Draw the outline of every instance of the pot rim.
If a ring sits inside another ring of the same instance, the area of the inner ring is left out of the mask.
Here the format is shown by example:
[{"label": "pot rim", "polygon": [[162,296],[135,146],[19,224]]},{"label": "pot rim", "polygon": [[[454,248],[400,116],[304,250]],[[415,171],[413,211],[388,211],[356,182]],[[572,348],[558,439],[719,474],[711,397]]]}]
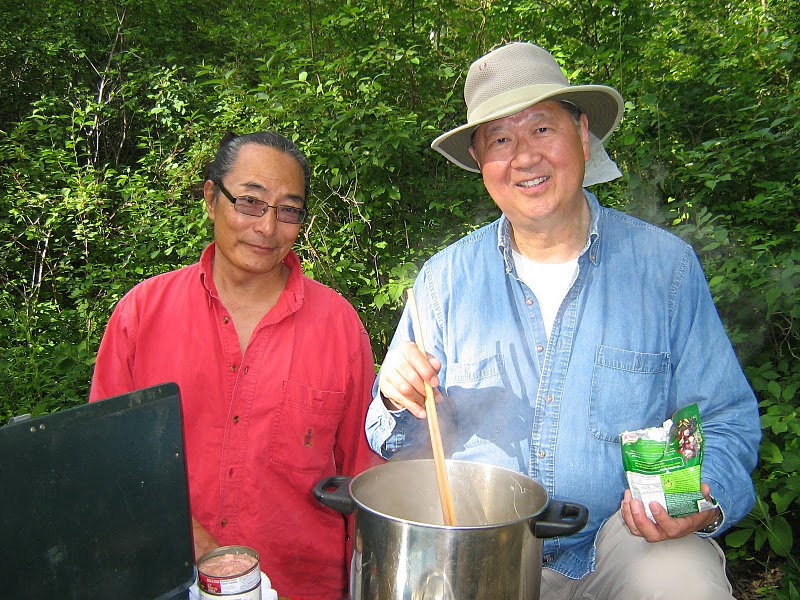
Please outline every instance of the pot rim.
[{"label": "pot rim", "polygon": [[[359,509],[384,519],[398,523],[433,529],[460,531],[469,530],[488,530],[516,526],[523,523],[529,524],[545,512],[550,502],[550,496],[546,489],[532,478],[517,471],[488,463],[481,463],[477,461],[446,459],[446,464],[473,464],[491,468],[495,470],[507,472],[515,478],[528,480],[540,488],[545,497],[545,501],[537,511],[526,516],[501,522],[475,525],[449,525],[418,521],[399,517],[379,511],[365,504],[353,492],[353,486],[363,475],[365,479],[370,471],[374,471],[393,463],[390,461],[370,468],[352,478],[348,484],[348,492],[350,497]],[[408,459],[395,461],[405,463],[433,463],[433,459]],[[459,515],[456,508],[456,517]]]}]

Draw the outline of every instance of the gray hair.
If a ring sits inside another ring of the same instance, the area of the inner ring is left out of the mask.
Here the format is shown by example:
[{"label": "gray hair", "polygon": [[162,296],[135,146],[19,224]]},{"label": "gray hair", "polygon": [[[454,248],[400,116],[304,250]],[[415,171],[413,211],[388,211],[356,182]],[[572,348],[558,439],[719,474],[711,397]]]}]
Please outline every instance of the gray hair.
[{"label": "gray hair", "polygon": [[305,156],[294,143],[282,134],[271,131],[261,131],[252,133],[239,135],[229,132],[222,138],[215,159],[206,166],[206,180],[219,181],[233,169],[242,146],[253,143],[258,144],[286,153],[295,159],[300,166],[304,177],[304,206],[306,205],[310,191],[310,167]]}]

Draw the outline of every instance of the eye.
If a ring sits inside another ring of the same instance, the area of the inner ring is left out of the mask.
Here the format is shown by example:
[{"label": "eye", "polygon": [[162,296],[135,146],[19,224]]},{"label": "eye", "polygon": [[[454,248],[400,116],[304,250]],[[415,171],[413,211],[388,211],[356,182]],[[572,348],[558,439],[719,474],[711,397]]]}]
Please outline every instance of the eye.
[{"label": "eye", "polygon": [[278,207],[279,210],[285,214],[295,217],[302,213],[302,209],[290,206],[283,205]]},{"label": "eye", "polygon": [[261,201],[251,196],[241,196],[237,198],[237,203],[253,206],[257,206],[261,204]]}]

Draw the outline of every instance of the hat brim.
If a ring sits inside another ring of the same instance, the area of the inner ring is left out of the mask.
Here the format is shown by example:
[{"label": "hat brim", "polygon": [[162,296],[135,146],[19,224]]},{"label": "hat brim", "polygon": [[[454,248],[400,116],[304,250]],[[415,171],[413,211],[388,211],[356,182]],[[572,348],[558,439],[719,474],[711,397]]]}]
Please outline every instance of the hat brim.
[{"label": "hat brim", "polygon": [[432,142],[431,147],[459,167],[472,172],[480,172],[477,164],[469,152],[473,132],[479,125],[515,114],[545,100],[562,100],[571,102],[587,115],[590,130],[603,142],[616,129],[623,115],[624,105],[622,97],[614,88],[600,85],[577,85],[563,87],[554,91],[550,85],[548,91],[542,92],[542,86],[529,86],[515,91],[516,99],[474,120],[441,135]]}]

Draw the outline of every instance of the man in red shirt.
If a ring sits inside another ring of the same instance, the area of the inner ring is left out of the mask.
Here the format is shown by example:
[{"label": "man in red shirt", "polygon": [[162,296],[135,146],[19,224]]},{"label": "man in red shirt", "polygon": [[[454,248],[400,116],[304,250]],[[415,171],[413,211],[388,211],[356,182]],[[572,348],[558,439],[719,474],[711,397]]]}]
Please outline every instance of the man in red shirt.
[{"label": "man in red shirt", "polygon": [[209,166],[203,191],[208,215],[214,225],[214,242],[205,249],[198,263],[148,279],[134,287],[119,303],[111,317],[98,353],[90,399],[97,400],[168,381],[178,382],[181,392],[196,559],[219,545],[246,545],[258,550],[262,568],[280,594],[295,599],[335,600],[346,596],[349,549],[346,520],[341,514],[319,505],[310,492],[315,482],[334,474],[354,475],[382,460],[367,446],[364,423],[375,372],[369,337],[353,307],[336,292],[303,275],[299,259],[291,249],[305,219],[310,172],[305,158],[293,143],[278,133],[262,132],[224,138],[215,159]]}]

